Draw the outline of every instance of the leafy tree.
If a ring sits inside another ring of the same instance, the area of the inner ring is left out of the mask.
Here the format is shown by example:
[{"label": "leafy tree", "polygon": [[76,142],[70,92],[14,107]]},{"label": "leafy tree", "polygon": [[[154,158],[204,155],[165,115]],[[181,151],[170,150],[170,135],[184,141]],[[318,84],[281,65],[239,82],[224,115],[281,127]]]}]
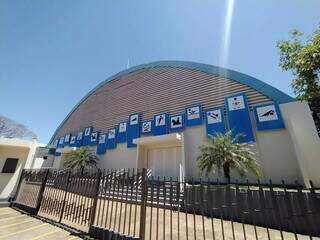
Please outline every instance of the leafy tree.
[{"label": "leafy tree", "polygon": [[290,31],[291,39],[289,40],[283,40],[278,42],[277,46],[280,52],[280,61],[279,65],[283,71],[291,71],[294,76],[291,85],[295,94],[297,95],[297,99],[307,101],[313,114],[313,117],[317,126],[318,132],[320,135],[320,82],[319,78],[320,68],[320,27],[305,41],[302,40],[303,34],[297,30]]},{"label": "leafy tree", "polygon": [[214,136],[209,136],[207,143],[200,146],[201,154],[197,158],[199,170],[207,175],[210,173],[214,173],[216,172],[221,173],[221,169],[223,169],[224,176],[229,183],[231,178],[230,173],[230,168],[236,169],[240,176],[245,176],[247,172],[251,172],[260,179],[261,176],[260,167],[255,157],[255,153],[252,151],[253,147],[253,143],[239,143],[239,139],[245,135],[241,134],[237,134],[233,139],[232,137],[232,133],[233,132],[229,131],[224,134],[218,133]]},{"label": "leafy tree", "polygon": [[97,156],[90,148],[86,147],[82,147],[80,148],[70,152],[63,155],[63,159],[62,160],[64,164],[64,167],[75,170],[80,170],[82,174],[83,174],[85,170],[92,167],[96,167],[97,163],[99,159]]},{"label": "leafy tree", "polygon": [[8,138],[37,138],[37,135],[30,130],[29,131],[28,127],[13,120],[7,117],[0,115],[0,136]]}]

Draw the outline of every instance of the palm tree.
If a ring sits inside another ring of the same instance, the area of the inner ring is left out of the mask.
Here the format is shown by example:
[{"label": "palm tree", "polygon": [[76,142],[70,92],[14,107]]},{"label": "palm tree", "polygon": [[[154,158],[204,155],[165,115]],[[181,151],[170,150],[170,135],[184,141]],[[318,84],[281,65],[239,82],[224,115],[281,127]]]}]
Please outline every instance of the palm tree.
[{"label": "palm tree", "polygon": [[80,148],[75,150],[64,155],[63,156],[64,166],[69,169],[73,169],[80,170],[82,175],[84,173],[85,169],[92,167],[96,167],[97,163],[99,159],[91,149],[87,147],[82,147]]},{"label": "palm tree", "polygon": [[214,136],[209,136],[207,143],[201,146],[200,147],[201,154],[197,158],[199,170],[207,175],[212,172],[216,172],[221,173],[221,167],[223,170],[224,176],[230,184],[230,168],[235,168],[242,178],[246,173],[251,172],[257,177],[260,178],[261,176],[260,167],[255,157],[255,153],[251,150],[254,148],[252,143],[239,143],[239,139],[245,135],[239,134],[232,138],[232,131],[228,131],[224,134],[218,133]]}]

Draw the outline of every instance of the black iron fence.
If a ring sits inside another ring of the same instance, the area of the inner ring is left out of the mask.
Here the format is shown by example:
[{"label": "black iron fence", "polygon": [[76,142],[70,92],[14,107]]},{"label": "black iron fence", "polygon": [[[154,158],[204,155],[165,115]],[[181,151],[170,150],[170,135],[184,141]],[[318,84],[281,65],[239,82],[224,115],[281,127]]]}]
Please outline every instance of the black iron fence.
[{"label": "black iron fence", "polygon": [[189,182],[171,178],[153,177],[151,172],[144,170],[121,170],[91,171],[84,174],[57,170],[23,171],[17,193],[16,200],[13,205],[26,211],[61,223],[85,232],[98,239],[127,238],[165,240],[214,239],[292,239],[320,237],[320,190],[313,187],[309,188],[303,188],[297,183],[289,187],[284,183],[280,186],[274,186],[271,182],[264,184],[258,182],[242,184],[235,183],[229,184],[210,179]]}]

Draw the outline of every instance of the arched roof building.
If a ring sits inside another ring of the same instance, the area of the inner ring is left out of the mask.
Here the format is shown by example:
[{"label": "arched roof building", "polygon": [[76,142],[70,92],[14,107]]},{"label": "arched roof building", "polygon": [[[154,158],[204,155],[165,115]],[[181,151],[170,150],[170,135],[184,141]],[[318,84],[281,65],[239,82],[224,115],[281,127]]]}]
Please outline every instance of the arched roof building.
[{"label": "arched roof building", "polygon": [[203,104],[204,107],[218,107],[224,105],[224,96],[239,92],[244,92],[247,94],[250,106],[259,103],[274,101],[278,103],[286,103],[294,100],[293,98],[266,83],[248,75],[235,71],[215,66],[200,63],[180,61],[159,61],[146,64],[142,64],[122,71],[108,78],[86,94],[72,110],[63,121],[55,132],[52,139],[73,131],[76,133],[80,129],[88,126],[92,126],[100,131],[113,127],[121,121],[125,120],[133,111],[140,112],[144,118],[151,118],[153,114],[163,111],[174,113],[181,111],[184,107],[197,103]]},{"label": "arched roof building", "polygon": [[[132,67],[112,76],[95,87],[75,106],[58,127],[50,141],[50,145],[57,146],[55,167],[60,166],[60,155],[74,147],[90,145],[100,156],[99,168],[140,168],[145,167],[153,169],[154,175],[161,175],[185,177],[199,177],[196,159],[199,154],[199,146],[204,143],[208,134],[213,134],[231,129],[234,134],[240,132],[246,135],[242,141],[250,141],[254,142],[264,176],[279,182],[281,179],[294,180],[298,179],[306,181],[316,176],[319,169],[314,166],[314,158],[320,154],[316,142],[319,140],[307,105],[296,101],[291,97],[275,88],[251,76],[235,71],[200,63],[179,61],[159,61]],[[307,143],[301,138],[313,138],[312,143]]]}]

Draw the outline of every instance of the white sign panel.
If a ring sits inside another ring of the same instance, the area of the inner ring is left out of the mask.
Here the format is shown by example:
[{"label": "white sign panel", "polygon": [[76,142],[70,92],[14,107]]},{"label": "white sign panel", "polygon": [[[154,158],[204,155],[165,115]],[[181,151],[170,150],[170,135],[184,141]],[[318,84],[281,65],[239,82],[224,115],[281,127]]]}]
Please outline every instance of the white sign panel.
[{"label": "white sign panel", "polygon": [[257,109],[256,109],[259,121],[262,122],[269,121],[278,120],[278,118],[275,107],[274,105],[267,105],[269,106],[257,107]]},{"label": "white sign panel", "polygon": [[116,130],[114,129],[110,129],[108,132],[108,139],[114,139],[116,134]]},{"label": "white sign panel", "polygon": [[91,141],[93,142],[97,140],[97,133],[95,132],[91,134]]},{"label": "white sign panel", "polygon": [[151,132],[151,128],[152,126],[151,121],[146,121],[148,122],[143,122],[142,127],[142,132],[145,133]]},{"label": "white sign panel", "polygon": [[69,142],[70,138],[70,134],[66,134],[68,135],[65,135],[65,139],[64,140],[65,142]]},{"label": "white sign panel", "polygon": [[177,115],[179,116],[172,116],[171,119],[171,128],[181,128],[182,126],[182,115]]},{"label": "white sign panel", "polygon": [[227,102],[228,102],[229,111],[231,111],[243,109],[245,108],[245,105],[243,96],[239,95],[240,96],[236,96],[228,98]]},{"label": "white sign panel", "polygon": [[127,124],[125,121],[124,123],[120,123],[119,126],[119,132],[121,133],[126,132]]},{"label": "white sign panel", "polygon": [[77,136],[77,140],[81,140],[83,135],[83,132],[79,132]]},{"label": "white sign panel", "polygon": [[89,136],[91,132],[91,128],[86,128],[85,131],[85,136]]},{"label": "white sign panel", "polygon": [[187,108],[187,118],[188,120],[199,119],[200,117],[200,107],[198,106],[194,106],[196,107]]},{"label": "white sign panel", "polygon": [[74,144],[76,140],[76,136],[71,136],[70,144]]},{"label": "white sign panel", "polygon": [[59,144],[63,144],[64,142],[64,137],[61,137],[59,140]]},{"label": "white sign panel", "polygon": [[139,119],[139,115],[137,114],[133,114],[135,115],[131,115],[130,118],[130,125],[133,125],[138,124]]},{"label": "white sign panel", "polygon": [[166,121],[166,115],[164,114],[159,114],[161,115],[157,115],[155,118],[155,126],[161,126],[165,125]]},{"label": "white sign panel", "polygon": [[218,123],[222,122],[222,118],[221,111],[222,110],[219,109],[215,110],[207,111],[207,123],[210,124]]},{"label": "white sign panel", "polygon": [[105,143],[106,135],[107,134],[101,134],[99,137],[99,144],[104,144]]}]

